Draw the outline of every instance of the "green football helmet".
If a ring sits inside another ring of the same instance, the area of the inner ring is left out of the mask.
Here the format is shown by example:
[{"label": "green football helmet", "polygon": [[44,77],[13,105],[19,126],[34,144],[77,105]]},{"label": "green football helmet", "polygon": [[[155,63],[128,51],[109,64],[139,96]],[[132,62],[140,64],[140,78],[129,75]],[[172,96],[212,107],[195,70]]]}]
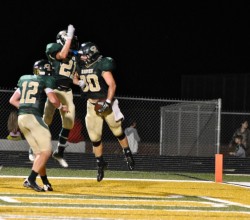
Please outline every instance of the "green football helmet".
[{"label": "green football helmet", "polygon": [[48,76],[52,75],[52,67],[50,63],[49,62],[49,61],[42,59],[43,60],[39,60],[34,63],[33,70],[33,74],[36,75],[50,75]]},{"label": "green football helmet", "polygon": [[90,64],[96,61],[100,56],[101,55],[100,52],[99,48],[94,43],[90,42],[86,42],[82,44],[81,45],[81,46],[78,52],[79,55],[85,55],[87,56],[87,60],[85,62],[86,64]]},{"label": "green football helmet", "polygon": [[[67,31],[65,30],[63,30],[59,32],[56,37],[56,42],[62,45],[62,47],[65,43],[67,39]],[[74,50],[78,50],[79,48],[79,42],[77,36],[74,35],[72,40],[70,49]]]}]

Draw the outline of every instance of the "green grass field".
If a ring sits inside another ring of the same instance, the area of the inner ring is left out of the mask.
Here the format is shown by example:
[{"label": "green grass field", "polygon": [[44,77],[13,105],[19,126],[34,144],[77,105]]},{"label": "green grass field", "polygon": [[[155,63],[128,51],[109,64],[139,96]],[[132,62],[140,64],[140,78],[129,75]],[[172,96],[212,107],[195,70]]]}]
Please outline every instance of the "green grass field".
[{"label": "green grass field", "polygon": [[[105,173],[105,178],[120,178],[143,179],[152,179],[175,180],[193,180],[214,181],[215,179],[215,173],[193,173],[171,172],[154,172],[122,171],[109,171],[108,169]],[[96,170],[83,170],[65,169],[47,169],[48,176],[63,177],[76,177],[95,178],[96,174]],[[23,168],[3,167],[1,171],[0,170],[0,175],[10,175],[19,176],[20,174],[29,176],[28,175],[30,172],[30,168]],[[243,175],[223,174],[223,182],[246,182],[250,181],[250,175]]]}]

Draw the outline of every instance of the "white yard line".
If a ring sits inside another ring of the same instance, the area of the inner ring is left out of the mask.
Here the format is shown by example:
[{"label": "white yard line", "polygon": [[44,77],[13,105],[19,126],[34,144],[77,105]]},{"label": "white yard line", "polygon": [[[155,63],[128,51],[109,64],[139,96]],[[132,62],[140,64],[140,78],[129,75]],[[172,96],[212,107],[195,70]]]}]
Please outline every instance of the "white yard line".
[{"label": "white yard line", "polygon": [[[156,179],[147,179],[141,178],[143,179],[126,178],[105,178],[105,180],[110,180],[115,181],[113,180],[122,181],[126,181],[124,180],[133,181],[142,181],[159,182],[193,182],[210,183],[214,183],[214,181],[202,180],[174,180]],[[96,178],[78,177],[48,177],[51,179],[66,179],[87,180],[96,180]],[[28,176],[19,176],[5,175],[1,175],[0,178],[25,178]]]},{"label": "white yard line", "polygon": [[250,208],[250,207],[249,205],[245,205],[240,203],[235,202],[231,202],[227,200],[218,199],[204,196],[199,196],[199,198],[202,198],[207,200],[216,202],[221,203],[225,205],[231,205],[238,206],[246,208]]}]

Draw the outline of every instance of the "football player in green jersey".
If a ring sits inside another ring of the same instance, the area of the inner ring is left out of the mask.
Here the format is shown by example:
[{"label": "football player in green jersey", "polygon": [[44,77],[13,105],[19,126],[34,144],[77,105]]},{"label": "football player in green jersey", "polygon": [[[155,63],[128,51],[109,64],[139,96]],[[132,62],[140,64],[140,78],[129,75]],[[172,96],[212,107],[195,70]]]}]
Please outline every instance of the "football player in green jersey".
[{"label": "football player in green jersey", "polygon": [[80,59],[83,63],[79,72],[81,75],[75,74],[74,77],[74,84],[79,85],[82,89],[83,94],[87,100],[87,113],[85,117],[85,121],[89,137],[90,137],[93,147],[93,151],[95,155],[98,167],[97,180],[99,182],[103,179],[105,170],[108,164],[103,157],[103,152],[102,135],[103,123],[105,120],[113,134],[117,139],[123,150],[127,164],[129,170],[133,170],[135,163],[131,151],[129,147],[127,138],[122,128],[122,121],[124,117],[120,110],[117,99],[114,98],[116,90],[116,83],[113,76],[113,72],[115,69],[115,61],[110,57],[103,57],[95,44],[91,42],[87,42],[82,44],[78,53],[80,55]]},{"label": "football player in green jersey", "polygon": [[[77,51],[79,48],[79,43],[77,38],[74,34],[75,29],[73,25],[69,25],[67,30],[60,31],[57,35],[56,39],[57,43],[49,43],[46,47],[46,53],[48,60],[52,63],[53,71],[53,76],[56,81],[56,85],[55,92],[62,103],[68,106],[69,109],[69,113],[66,113],[61,110],[60,111],[62,122],[62,128],[59,134],[59,139],[57,147],[52,156],[59,162],[62,167],[68,167],[68,164],[64,158],[64,151],[68,144],[67,142],[70,131],[74,127],[75,113],[75,106],[73,100],[73,94],[72,90],[73,82],[73,76],[76,70],[76,65]],[[48,100],[45,105],[44,118],[45,123],[50,126],[52,122],[55,111],[55,108]]]},{"label": "football player in green jersey", "polygon": [[[33,163],[32,170],[28,178],[24,181],[23,185],[28,188],[31,188],[38,192],[45,191],[54,191],[47,177],[46,170],[46,164],[52,152],[51,134],[47,125],[43,120],[44,105],[47,98],[54,107],[66,113],[68,112],[68,107],[60,102],[53,89],[55,88],[55,82],[54,78],[50,76],[52,73],[52,68],[50,63],[46,60],[40,60],[34,63],[33,71],[34,75],[24,75],[19,78],[18,87],[11,97],[9,102],[18,109],[18,126],[35,154],[35,159]],[[36,184],[36,179],[39,173],[44,185],[43,188]]]}]

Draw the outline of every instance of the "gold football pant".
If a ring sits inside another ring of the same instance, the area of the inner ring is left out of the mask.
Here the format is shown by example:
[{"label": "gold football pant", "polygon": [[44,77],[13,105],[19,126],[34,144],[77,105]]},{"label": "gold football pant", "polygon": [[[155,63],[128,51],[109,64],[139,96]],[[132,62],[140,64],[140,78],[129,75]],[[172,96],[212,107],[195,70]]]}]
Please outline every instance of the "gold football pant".
[{"label": "gold football pant", "polygon": [[86,126],[90,139],[92,142],[96,142],[100,141],[102,137],[103,123],[105,120],[108,125],[114,136],[117,137],[121,135],[122,135],[123,131],[122,128],[122,124],[121,120],[117,121],[115,121],[115,119],[113,111],[109,114],[105,116],[101,116],[97,115],[94,109],[94,104],[93,104],[89,101],[87,101],[87,113],[85,119]]},{"label": "gold football pant", "polygon": [[41,152],[46,151],[52,150],[51,138],[51,134],[47,125],[46,125],[41,117],[35,116],[32,114],[25,114],[23,115],[19,115],[18,118],[18,124],[22,133],[24,134],[25,138],[35,154],[37,154]]}]

